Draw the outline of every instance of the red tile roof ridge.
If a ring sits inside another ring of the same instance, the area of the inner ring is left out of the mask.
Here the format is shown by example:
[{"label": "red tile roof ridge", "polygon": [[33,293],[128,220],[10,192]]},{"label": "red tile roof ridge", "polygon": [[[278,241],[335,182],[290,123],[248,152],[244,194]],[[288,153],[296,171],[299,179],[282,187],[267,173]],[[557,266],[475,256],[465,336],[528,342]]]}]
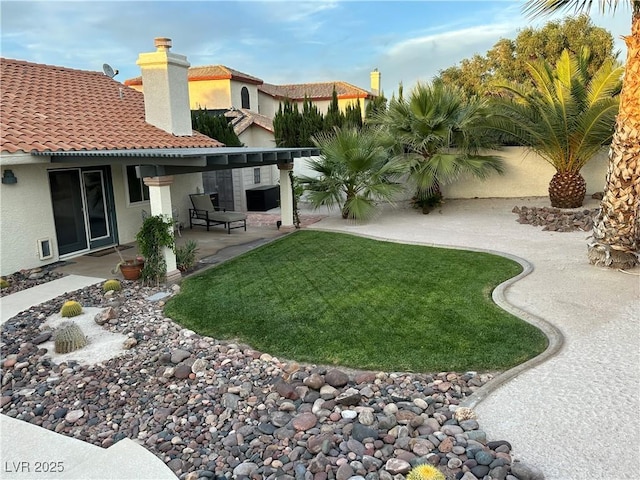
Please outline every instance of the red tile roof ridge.
[{"label": "red tile roof ridge", "polygon": [[[188,69],[188,79],[192,81],[205,80],[228,79],[235,79],[247,81],[249,83],[258,84],[262,84],[263,80],[259,78],[223,65],[205,65],[203,66],[193,66]],[[124,80],[124,84],[130,86],[137,86],[142,85],[142,76],[139,76]]]},{"label": "red tile roof ridge", "polygon": [[306,96],[312,99],[330,99],[333,93],[334,86],[339,98],[360,98],[372,95],[368,91],[344,81],[328,81],[326,82],[302,83],[295,84],[279,85],[265,83],[257,87],[260,92],[276,97],[289,98],[297,100],[301,100]]},{"label": "red tile roof ridge", "polygon": [[18,64],[29,65],[39,67],[45,67],[60,70],[74,72],[80,72],[84,74],[94,74],[102,76],[105,76],[103,72],[94,71],[77,69],[69,67],[62,66],[50,64],[38,63],[30,61],[10,58],[6,57],[0,57],[0,63],[13,63]]}]

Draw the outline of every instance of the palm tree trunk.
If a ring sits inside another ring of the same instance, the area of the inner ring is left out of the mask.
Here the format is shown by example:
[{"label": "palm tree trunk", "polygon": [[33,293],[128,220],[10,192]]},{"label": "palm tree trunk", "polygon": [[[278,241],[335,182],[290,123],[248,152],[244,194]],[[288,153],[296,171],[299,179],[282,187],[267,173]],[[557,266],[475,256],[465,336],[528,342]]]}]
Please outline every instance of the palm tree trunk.
[{"label": "palm tree trunk", "polygon": [[628,49],[618,116],[609,154],[609,164],[603,198],[600,205],[600,210],[595,220],[593,230],[593,241],[589,246],[588,257],[592,264],[614,268],[629,268],[639,264],[640,230],[640,50],[640,9],[636,8],[633,13],[631,35],[624,38]]}]

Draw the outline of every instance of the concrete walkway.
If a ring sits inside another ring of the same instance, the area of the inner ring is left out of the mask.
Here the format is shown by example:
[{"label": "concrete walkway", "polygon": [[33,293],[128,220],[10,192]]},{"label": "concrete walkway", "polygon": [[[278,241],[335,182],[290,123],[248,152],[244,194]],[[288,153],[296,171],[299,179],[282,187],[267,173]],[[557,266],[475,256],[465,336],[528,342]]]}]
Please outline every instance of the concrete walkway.
[{"label": "concrete walkway", "polygon": [[66,293],[74,291],[99,282],[104,280],[103,278],[75,275],[70,275],[39,285],[36,287],[20,291],[10,295],[0,298],[0,325],[19,313],[33,306],[46,302]]},{"label": "concrete walkway", "polygon": [[[542,231],[541,227],[519,224],[511,210],[515,206],[548,206],[547,199],[482,199],[449,201],[438,210],[424,216],[412,209],[384,210],[378,218],[366,224],[356,225],[333,216],[311,226],[315,229],[345,232],[394,241],[477,249],[504,253],[522,258],[532,266],[531,272],[505,289],[503,296],[512,309],[537,322],[548,322],[548,331],[557,332],[554,339],[558,352],[545,361],[507,381],[497,378],[493,392],[483,392],[479,399],[472,399],[482,427],[491,439],[505,439],[512,443],[516,457],[543,470],[547,480],[593,479],[614,480],[640,478],[638,459],[640,445],[640,268],[625,272],[591,266],[586,259],[587,232],[558,233]],[[596,203],[590,199],[585,206],[596,207]]]}]

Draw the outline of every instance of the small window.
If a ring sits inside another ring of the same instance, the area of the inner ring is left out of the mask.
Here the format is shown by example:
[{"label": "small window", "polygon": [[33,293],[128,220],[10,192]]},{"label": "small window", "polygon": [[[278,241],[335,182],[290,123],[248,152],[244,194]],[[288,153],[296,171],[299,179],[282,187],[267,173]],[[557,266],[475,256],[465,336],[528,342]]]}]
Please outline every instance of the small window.
[{"label": "small window", "polygon": [[149,201],[149,190],[148,186],[144,184],[143,179],[136,176],[136,167],[132,165],[128,165],[126,168],[127,183],[130,203],[137,203]]},{"label": "small window", "polygon": [[242,108],[245,109],[250,109],[250,104],[249,93],[247,87],[242,87],[241,92],[241,100]]},{"label": "small window", "polygon": [[254,184],[258,184],[261,183],[261,169],[259,168],[254,168]]}]

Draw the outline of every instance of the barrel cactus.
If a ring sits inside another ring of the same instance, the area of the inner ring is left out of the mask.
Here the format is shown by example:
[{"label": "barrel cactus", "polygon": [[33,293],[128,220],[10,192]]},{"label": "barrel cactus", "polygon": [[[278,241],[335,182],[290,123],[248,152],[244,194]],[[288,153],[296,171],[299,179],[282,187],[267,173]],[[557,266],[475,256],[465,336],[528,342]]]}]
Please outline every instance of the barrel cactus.
[{"label": "barrel cactus", "polygon": [[455,410],[453,415],[455,419],[459,422],[467,420],[473,420],[477,419],[477,416],[473,410],[469,408],[465,407],[460,407]]},{"label": "barrel cactus", "polygon": [[4,289],[9,287],[10,284],[9,283],[5,278],[0,278],[0,289]]},{"label": "barrel cactus", "polygon": [[421,464],[412,469],[408,475],[407,474],[406,480],[446,480],[444,475],[438,469],[431,465]]},{"label": "barrel cactus", "polygon": [[115,279],[110,279],[106,281],[105,281],[103,285],[103,290],[104,292],[113,291],[118,291],[122,289],[121,284],[119,280]]},{"label": "barrel cactus", "polygon": [[61,354],[68,353],[80,349],[87,345],[87,339],[86,337],[78,325],[74,322],[65,322],[58,327],[54,333],[54,338],[55,352]]},{"label": "barrel cactus", "polygon": [[82,313],[82,306],[76,301],[66,301],[61,308],[60,312],[63,317],[71,317],[79,315]]}]

